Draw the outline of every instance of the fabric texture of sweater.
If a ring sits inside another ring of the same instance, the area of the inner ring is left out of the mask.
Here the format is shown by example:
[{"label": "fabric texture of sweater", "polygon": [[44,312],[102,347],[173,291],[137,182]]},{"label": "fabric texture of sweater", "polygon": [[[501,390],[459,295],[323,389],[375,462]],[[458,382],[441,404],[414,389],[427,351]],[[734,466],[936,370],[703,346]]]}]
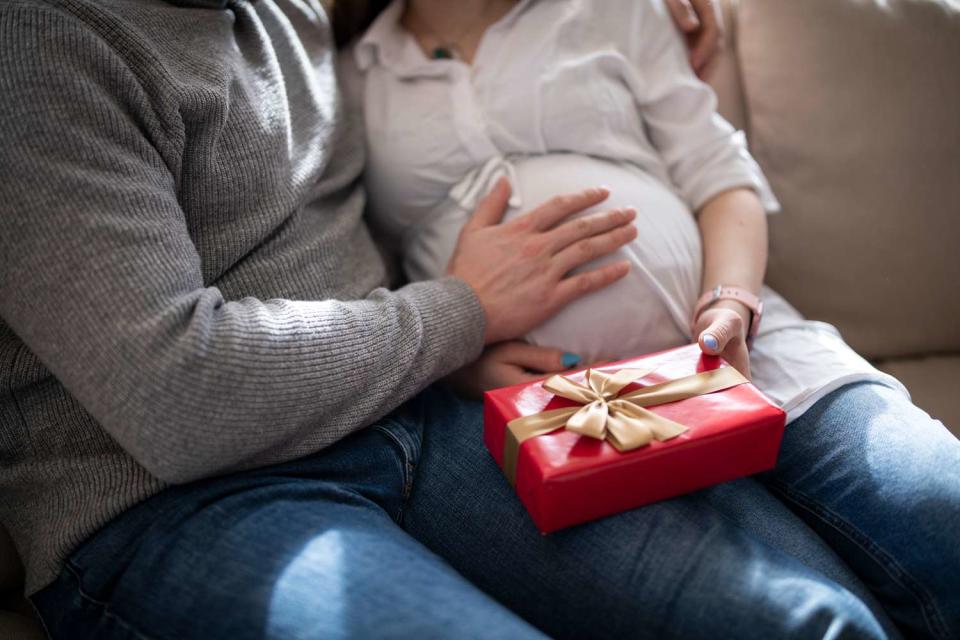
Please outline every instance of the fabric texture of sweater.
[{"label": "fabric texture of sweater", "polygon": [[479,355],[485,323],[480,303],[466,283],[450,277],[387,291],[388,272],[363,222],[364,196],[358,179],[364,162],[360,119],[343,110],[337,93],[332,35],[324,12],[315,0],[180,0],[0,0],[0,522],[9,529],[26,567],[28,595],[53,580],[69,552],[112,518],[170,485],[310,455],[387,413],[430,383]]}]

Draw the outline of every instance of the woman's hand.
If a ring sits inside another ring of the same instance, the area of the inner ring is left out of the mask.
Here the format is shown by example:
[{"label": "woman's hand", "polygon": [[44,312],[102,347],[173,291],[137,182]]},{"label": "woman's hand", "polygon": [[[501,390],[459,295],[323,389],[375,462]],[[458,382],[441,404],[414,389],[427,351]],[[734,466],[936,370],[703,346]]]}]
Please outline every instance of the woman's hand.
[{"label": "woman's hand", "polygon": [[446,379],[462,395],[473,398],[480,398],[484,391],[496,388],[535,381],[548,375],[561,372],[577,365],[580,360],[578,356],[555,349],[537,346],[517,341],[499,343],[487,348],[478,360],[456,372]]},{"label": "woman's hand", "polygon": [[701,313],[694,326],[693,335],[698,337],[698,342],[703,352],[709,355],[718,355],[722,357],[750,380],[750,370],[749,355],[746,341],[750,320],[750,309],[736,301],[722,300],[711,306]]},{"label": "woman's hand", "polygon": [[711,64],[721,50],[724,28],[721,10],[718,0],[665,0],[675,22],[686,37],[690,52],[690,64],[700,79],[706,79]]},{"label": "woman's hand", "polygon": [[609,285],[627,274],[630,263],[624,260],[571,275],[571,271],[597,258],[608,255],[635,238],[638,232],[632,222],[636,215],[633,209],[615,209],[568,220],[572,216],[602,202],[610,195],[606,189],[598,188],[553,198],[542,205],[508,222],[501,224],[510,195],[510,183],[502,178],[481,203],[461,232],[447,271],[448,275],[459,277],[472,287],[484,310],[486,319],[485,345],[518,338],[544,322],[573,300]]}]

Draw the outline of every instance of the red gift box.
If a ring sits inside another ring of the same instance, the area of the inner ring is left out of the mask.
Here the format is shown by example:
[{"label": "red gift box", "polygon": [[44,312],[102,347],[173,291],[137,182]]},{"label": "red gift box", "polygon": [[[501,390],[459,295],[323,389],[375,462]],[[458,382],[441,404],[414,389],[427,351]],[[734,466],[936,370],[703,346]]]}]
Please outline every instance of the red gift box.
[{"label": "red gift box", "polygon": [[[484,397],[484,443],[509,479],[513,476],[515,489],[539,530],[546,533],[769,469],[774,468],[785,423],[785,414],[749,382],[740,381],[727,388],[663,404],[645,405],[651,413],[688,428],[685,432],[663,441],[654,440],[638,448],[622,452],[607,440],[582,435],[563,427],[520,441],[508,431],[508,424],[518,418],[583,404],[557,395],[543,388],[546,380],[488,391]],[[711,371],[730,367],[722,358],[704,355],[695,344],[595,368],[610,375],[625,369],[651,370],[616,394],[621,397],[652,386]],[[564,375],[572,381],[586,384],[586,370]],[[505,468],[505,445],[512,439],[513,452],[506,457],[509,468]],[[733,368],[722,375],[738,376]]]}]

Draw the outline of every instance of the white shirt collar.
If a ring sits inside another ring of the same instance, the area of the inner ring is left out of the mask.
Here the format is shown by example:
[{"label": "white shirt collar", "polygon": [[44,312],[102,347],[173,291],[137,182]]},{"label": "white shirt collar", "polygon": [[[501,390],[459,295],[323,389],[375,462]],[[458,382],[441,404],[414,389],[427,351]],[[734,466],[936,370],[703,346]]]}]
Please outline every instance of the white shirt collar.
[{"label": "white shirt collar", "polygon": [[[394,0],[374,21],[358,42],[354,49],[355,60],[358,67],[363,73],[376,63],[402,78],[436,75],[444,75],[451,66],[444,61],[432,61],[426,57],[415,40],[400,24],[405,0]],[[499,28],[508,26],[535,0],[520,0],[507,14],[490,28]]]}]

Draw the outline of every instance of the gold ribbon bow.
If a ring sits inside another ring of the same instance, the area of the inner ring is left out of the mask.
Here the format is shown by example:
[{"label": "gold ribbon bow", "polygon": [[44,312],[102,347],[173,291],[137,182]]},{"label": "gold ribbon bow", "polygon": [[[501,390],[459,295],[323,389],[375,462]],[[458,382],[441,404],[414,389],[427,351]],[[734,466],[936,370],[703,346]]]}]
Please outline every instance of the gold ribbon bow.
[{"label": "gold ribbon bow", "polygon": [[646,408],[727,389],[748,382],[734,367],[724,367],[649,386],[621,395],[623,388],[654,370],[622,369],[612,374],[592,369],[586,371],[586,386],[560,375],[555,375],[543,383],[544,389],[582,405],[547,411],[514,419],[508,423],[504,449],[504,472],[511,484],[515,484],[517,459],[520,446],[525,440],[563,428],[591,438],[605,439],[621,452],[636,449],[648,444],[654,439],[661,441],[669,440],[687,431],[688,427],[658,415]]}]

